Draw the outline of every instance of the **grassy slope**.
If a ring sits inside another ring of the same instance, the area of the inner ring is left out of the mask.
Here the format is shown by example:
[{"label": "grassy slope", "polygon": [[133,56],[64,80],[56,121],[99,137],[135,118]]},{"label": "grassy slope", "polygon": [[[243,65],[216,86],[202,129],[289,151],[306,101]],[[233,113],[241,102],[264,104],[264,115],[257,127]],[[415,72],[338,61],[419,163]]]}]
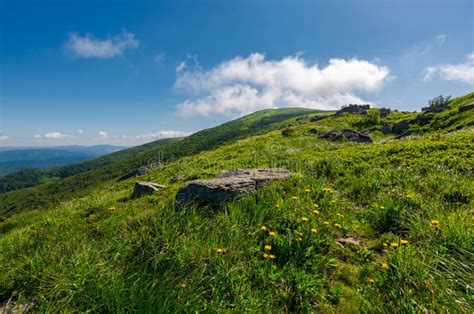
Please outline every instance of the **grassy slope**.
[{"label": "grassy slope", "polygon": [[[172,310],[232,310],[237,311],[264,310],[345,312],[364,311],[405,311],[472,312],[473,261],[474,135],[472,129],[449,133],[443,131],[398,141],[385,138],[374,132],[379,144],[329,143],[319,140],[307,131],[314,126],[322,130],[360,125],[365,117],[345,116],[295,126],[293,135],[285,138],[279,130],[235,142],[210,151],[177,160],[143,178],[157,182],[166,182],[173,176],[210,177],[225,169],[240,167],[285,167],[296,173],[290,181],[270,184],[253,195],[229,204],[225,212],[211,213],[199,208],[177,208],[173,202],[178,183],[154,195],[132,200],[128,199],[134,182],[124,181],[112,187],[66,203],[54,210],[29,212],[10,217],[0,225],[0,269],[0,301],[11,297],[36,301],[40,310],[69,311],[153,311],[158,308]],[[364,245],[342,247],[333,240],[341,236],[361,238]],[[262,258],[264,245],[271,245],[276,258],[273,262]],[[276,238],[259,229],[262,224],[278,233]],[[410,243],[395,250],[389,243],[399,243],[401,238]],[[439,231],[430,224],[432,219],[440,220]],[[319,215],[312,214],[314,204],[318,205]],[[226,254],[217,253],[216,248],[226,248]]]},{"label": "grassy slope", "polygon": [[[244,137],[277,128],[285,121],[289,119],[294,122],[295,118],[319,111],[297,108],[289,108],[274,110],[264,110],[218,126],[198,132],[186,138],[162,140],[129,149],[75,165],[48,170],[39,170],[35,172],[21,172],[8,176],[8,180],[0,180],[0,187],[3,181],[3,189],[8,190],[10,186],[19,187],[26,181],[36,184],[41,182],[55,180],[38,186],[0,194],[0,216],[7,216],[20,211],[45,208],[65,200],[85,195],[98,187],[112,182],[118,177],[141,166],[149,164],[154,161],[170,161],[180,157],[195,154],[202,151],[208,150]],[[58,178],[64,178],[59,181],[53,179]]]}]

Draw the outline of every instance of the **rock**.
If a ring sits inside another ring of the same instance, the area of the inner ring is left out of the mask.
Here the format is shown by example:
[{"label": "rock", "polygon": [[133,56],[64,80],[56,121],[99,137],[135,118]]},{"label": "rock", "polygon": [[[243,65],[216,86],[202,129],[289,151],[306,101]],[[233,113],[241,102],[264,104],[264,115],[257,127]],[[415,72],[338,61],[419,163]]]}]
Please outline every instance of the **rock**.
[{"label": "rock", "polygon": [[337,111],[336,114],[337,115],[342,115],[343,113],[358,114],[366,114],[369,109],[370,109],[370,105],[366,104],[365,105],[349,104],[349,106],[344,107]]},{"label": "rock", "polygon": [[29,312],[29,311],[34,309],[36,303],[32,301],[27,301],[23,303],[9,303],[11,302],[5,303],[0,303],[0,314],[9,314],[24,313]]},{"label": "rock", "polygon": [[318,132],[319,131],[315,128],[313,128],[308,131],[312,134],[317,134]]},{"label": "rock", "polygon": [[381,127],[381,132],[384,134],[388,134],[392,132],[392,127],[389,123],[385,122],[384,122]]},{"label": "rock", "polygon": [[288,170],[279,168],[266,168],[262,169],[241,169],[223,172],[220,176],[213,179],[205,180],[194,180],[187,183],[180,188],[176,196],[176,200],[180,203],[193,202],[203,205],[220,206],[224,202],[230,201],[239,197],[251,194],[258,188],[274,180],[281,180],[289,178],[291,174]]},{"label": "rock", "polygon": [[322,120],[331,116],[332,115],[325,115],[321,116],[315,116],[310,119],[310,122],[316,122]]},{"label": "rock", "polygon": [[167,187],[156,183],[150,182],[140,181],[142,182],[137,181],[134,188],[133,197],[139,197],[145,195],[152,194],[159,190],[160,189],[166,188]]},{"label": "rock", "polygon": [[337,238],[336,241],[337,242],[341,244],[350,244],[359,246],[362,240],[351,237],[347,237],[349,238]]},{"label": "rock", "polygon": [[371,143],[373,142],[369,135],[367,133],[363,132],[359,132],[351,130],[345,130],[341,131],[333,131],[320,135],[319,138],[331,141],[341,140],[345,139],[349,141],[360,143]]},{"label": "rock", "polygon": [[391,109],[387,108],[381,108],[380,111],[380,117],[385,118],[383,117],[387,117],[391,112]]},{"label": "rock", "polygon": [[169,182],[171,183],[175,183],[179,181],[181,181],[185,178],[181,176],[176,176],[172,178],[171,178]]},{"label": "rock", "polygon": [[408,120],[403,120],[393,125],[392,130],[393,133],[398,135],[403,133],[407,131],[409,131],[408,130],[410,126]]},{"label": "rock", "polygon": [[149,165],[140,167],[136,169],[136,170],[126,174],[118,179],[118,181],[122,181],[128,179],[133,178],[147,174],[150,171],[156,169],[160,166],[160,163],[158,162],[154,162],[150,164]]},{"label": "rock", "polygon": [[459,108],[458,107],[458,112],[462,112],[474,109],[474,103],[473,103],[466,105]]}]

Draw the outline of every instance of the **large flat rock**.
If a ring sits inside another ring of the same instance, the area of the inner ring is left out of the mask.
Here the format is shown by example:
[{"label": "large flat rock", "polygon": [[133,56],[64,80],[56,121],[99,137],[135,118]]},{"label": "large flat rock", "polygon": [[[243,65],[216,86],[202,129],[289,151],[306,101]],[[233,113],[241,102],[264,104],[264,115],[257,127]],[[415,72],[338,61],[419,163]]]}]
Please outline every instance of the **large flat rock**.
[{"label": "large flat rock", "polygon": [[279,168],[264,168],[262,169],[241,169],[223,172],[220,176],[213,179],[205,180],[194,180],[187,183],[180,188],[176,196],[177,202],[195,202],[200,204],[219,205],[223,202],[225,202],[253,193],[258,188],[265,184],[274,180],[281,180],[289,178],[291,174],[288,170]]}]

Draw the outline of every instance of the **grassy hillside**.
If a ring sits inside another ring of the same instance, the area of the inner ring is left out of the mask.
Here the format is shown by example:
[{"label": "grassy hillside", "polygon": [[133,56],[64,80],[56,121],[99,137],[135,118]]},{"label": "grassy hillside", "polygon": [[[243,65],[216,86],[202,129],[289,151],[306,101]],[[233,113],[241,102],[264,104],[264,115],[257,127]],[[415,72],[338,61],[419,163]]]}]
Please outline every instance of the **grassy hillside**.
[{"label": "grassy hillside", "polygon": [[273,110],[264,110],[218,126],[198,132],[186,138],[161,140],[118,152],[78,164],[52,169],[32,170],[22,171],[0,178],[0,192],[7,192],[0,195],[0,216],[7,216],[15,212],[26,210],[45,208],[65,200],[84,195],[100,186],[112,183],[119,177],[141,166],[158,161],[167,162],[183,156],[188,156],[203,151],[208,150],[244,137],[280,127],[282,122],[290,123],[298,117],[319,111],[296,108]]},{"label": "grassy hillside", "polygon": [[[25,212],[5,219],[0,226],[0,300],[34,301],[38,311],[150,312],[160,309],[171,311],[246,311],[387,312],[473,312],[474,220],[474,132],[472,128],[473,110],[460,113],[457,108],[474,100],[474,93],[450,103],[452,114],[440,113],[431,122],[442,121],[444,128],[425,130],[423,134],[395,141],[392,135],[384,136],[379,129],[381,123],[415,117],[395,113],[384,119],[371,121],[375,116],[344,115],[313,122],[301,120],[290,127],[291,131],[272,130],[167,163],[159,170],[146,175],[143,179],[168,184],[169,179],[177,175],[192,178],[212,177],[225,169],[256,167],[284,167],[295,173],[289,181],[272,183],[254,194],[231,203],[221,212],[211,212],[202,207],[177,207],[174,200],[179,182],[156,194],[136,199],[130,198],[134,180],[128,180],[62,204],[55,209]],[[322,132],[338,129],[370,129],[376,144],[324,141],[309,132],[313,127]],[[350,237],[361,244],[341,244],[335,240]],[[265,245],[271,246],[272,259],[263,258]],[[261,230],[262,225],[275,232],[275,236]],[[420,130],[418,125],[409,125],[414,130]]]}]

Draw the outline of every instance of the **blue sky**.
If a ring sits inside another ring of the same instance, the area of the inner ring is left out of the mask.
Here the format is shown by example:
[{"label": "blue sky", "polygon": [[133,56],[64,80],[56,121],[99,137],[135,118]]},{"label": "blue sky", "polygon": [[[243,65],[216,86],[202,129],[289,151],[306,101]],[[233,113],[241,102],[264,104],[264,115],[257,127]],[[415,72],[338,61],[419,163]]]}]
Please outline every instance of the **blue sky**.
[{"label": "blue sky", "polygon": [[110,144],[135,145],[164,137],[184,135],[218,124],[259,109],[290,106],[332,109],[351,102],[369,102],[375,105],[408,110],[419,110],[428,99],[441,94],[457,96],[474,91],[474,1],[163,1],[20,1],[0,0],[0,93],[0,145],[16,145]]}]

